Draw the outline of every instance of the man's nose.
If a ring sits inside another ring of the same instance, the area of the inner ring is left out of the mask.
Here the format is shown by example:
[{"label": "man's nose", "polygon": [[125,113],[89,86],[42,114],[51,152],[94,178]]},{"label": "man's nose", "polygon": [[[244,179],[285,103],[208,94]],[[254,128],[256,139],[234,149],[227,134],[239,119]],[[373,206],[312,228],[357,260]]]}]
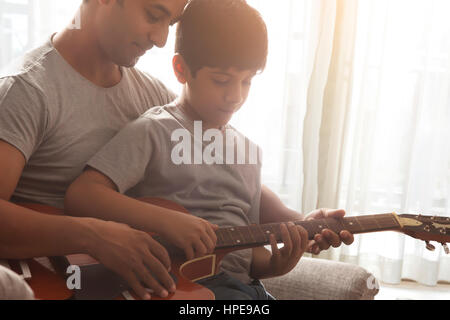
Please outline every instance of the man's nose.
[{"label": "man's nose", "polygon": [[149,34],[149,40],[157,46],[157,47],[162,48],[166,45],[168,37],[169,31],[169,25],[163,25],[165,26],[160,26],[151,30]]}]

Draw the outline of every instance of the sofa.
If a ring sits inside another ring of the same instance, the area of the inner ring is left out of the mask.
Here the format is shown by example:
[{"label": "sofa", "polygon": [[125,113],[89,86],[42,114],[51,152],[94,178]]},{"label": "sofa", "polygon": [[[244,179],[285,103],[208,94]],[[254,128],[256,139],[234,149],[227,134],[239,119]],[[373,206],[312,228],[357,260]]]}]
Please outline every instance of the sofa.
[{"label": "sofa", "polygon": [[[267,290],[278,300],[373,300],[378,291],[378,285],[375,278],[364,269],[358,266],[346,263],[303,257],[300,261],[297,267],[288,274],[277,278],[265,279],[263,283]],[[27,284],[20,276],[5,268],[0,266],[0,300],[29,300],[34,298],[33,293]]]}]

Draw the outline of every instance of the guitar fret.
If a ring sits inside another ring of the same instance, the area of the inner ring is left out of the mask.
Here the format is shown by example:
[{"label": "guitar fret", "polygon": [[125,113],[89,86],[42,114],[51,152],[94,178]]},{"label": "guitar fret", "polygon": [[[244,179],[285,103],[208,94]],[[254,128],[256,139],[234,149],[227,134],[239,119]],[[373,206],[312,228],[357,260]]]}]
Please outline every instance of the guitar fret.
[{"label": "guitar fret", "polygon": [[[398,229],[400,226],[396,218],[391,214],[385,214],[383,215],[376,215],[352,217],[347,217],[340,219],[329,218],[316,220],[300,221],[293,222],[305,228],[309,235],[309,239],[314,239],[315,234],[320,234],[324,229],[328,229],[338,234],[343,230],[347,230],[353,234]],[[226,246],[270,244],[270,234],[274,234],[277,242],[282,241],[280,224],[276,223],[271,224],[245,226],[226,228],[217,231],[218,245]]]},{"label": "guitar fret", "polygon": [[253,240],[253,243],[257,243],[257,242],[254,236],[253,237],[252,229],[254,229],[254,228],[253,226],[249,226],[248,231],[252,242]]},{"label": "guitar fret", "polygon": [[229,245],[233,245],[234,243],[233,235],[232,230],[232,228],[228,228],[225,230],[229,231],[227,233],[229,236],[231,241],[230,241]]},{"label": "guitar fret", "polygon": [[263,230],[261,225],[258,225],[257,228],[261,234],[263,239],[264,239],[265,244],[266,243],[268,242],[268,237],[267,239],[266,235]]},{"label": "guitar fret", "polygon": [[245,242],[245,237],[244,237],[242,232],[240,232],[240,228],[238,227],[237,227],[234,229],[238,232],[235,233],[239,234],[237,236],[237,240],[236,238],[235,243],[241,244],[241,243]]}]

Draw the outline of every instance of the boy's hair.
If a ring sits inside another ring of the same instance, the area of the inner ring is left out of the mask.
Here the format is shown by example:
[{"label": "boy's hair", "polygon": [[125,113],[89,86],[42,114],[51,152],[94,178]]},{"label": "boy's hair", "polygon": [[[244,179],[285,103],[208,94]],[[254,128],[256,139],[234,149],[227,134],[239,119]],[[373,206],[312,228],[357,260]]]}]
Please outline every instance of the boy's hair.
[{"label": "boy's hair", "polygon": [[175,51],[183,57],[194,78],[198,70],[204,67],[221,68],[226,69],[234,67],[240,70],[250,70],[263,71],[266,64],[268,52],[268,37],[266,25],[258,11],[251,7],[243,0],[191,0],[186,7],[182,17],[178,24],[177,30]]}]

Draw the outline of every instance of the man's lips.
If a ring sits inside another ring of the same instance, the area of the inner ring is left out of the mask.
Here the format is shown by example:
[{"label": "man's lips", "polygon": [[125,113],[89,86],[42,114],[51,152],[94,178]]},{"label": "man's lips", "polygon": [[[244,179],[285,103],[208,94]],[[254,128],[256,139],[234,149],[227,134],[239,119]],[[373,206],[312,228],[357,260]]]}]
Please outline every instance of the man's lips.
[{"label": "man's lips", "polygon": [[134,41],[134,45],[139,49],[140,56],[144,55],[147,51],[153,48],[153,45],[145,47],[135,42]]}]

